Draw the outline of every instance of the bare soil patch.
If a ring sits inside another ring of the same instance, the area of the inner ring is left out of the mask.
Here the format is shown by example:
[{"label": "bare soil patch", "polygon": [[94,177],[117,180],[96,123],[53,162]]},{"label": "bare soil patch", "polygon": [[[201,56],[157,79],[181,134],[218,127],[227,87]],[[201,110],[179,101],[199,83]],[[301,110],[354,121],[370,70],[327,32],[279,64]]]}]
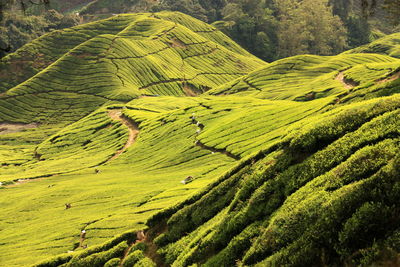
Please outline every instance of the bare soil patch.
[{"label": "bare soil patch", "polygon": [[198,95],[192,88],[190,84],[186,82],[183,82],[183,89],[186,95],[192,97],[194,97]]},{"label": "bare soil patch", "polygon": [[379,80],[375,81],[380,84],[382,83],[385,83],[390,82],[396,80],[400,78],[400,71],[397,72],[391,75],[386,78]]},{"label": "bare soil patch", "polygon": [[110,158],[107,162],[111,161],[117,158],[124,152],[135,142],[137,137],[139,133],[139,129],[137,124],[128,118],[123,115],[121,110],[110,110],[109,109],[108,114],[110,118],[116,121],[118,121],[127,126],[129,130],[129,134],[128,139],[124,147],[116,152],[113,157]]},{"label": "bare soil patch", "polygon": [[183,42],[181,40],[174,38],[176,39],[172,39],[171,42],[171,47],[178,48],[187,48],[187,45]]},{"label": "bare soil patch", "polygon": [[344,71],[341,71],[336,77],[335,79],[341,82],[345,88],[346,89],[351,89],[359,85],[358,83],[349,79],[346,79],[344,75]]},{"label": "bare soil patch", "polygon": [[19,132],[28,129],[36,128],[40,125],[36,123],[25,124],[19,123],[0,123],[0,135],[4,135],[5,134]]}]

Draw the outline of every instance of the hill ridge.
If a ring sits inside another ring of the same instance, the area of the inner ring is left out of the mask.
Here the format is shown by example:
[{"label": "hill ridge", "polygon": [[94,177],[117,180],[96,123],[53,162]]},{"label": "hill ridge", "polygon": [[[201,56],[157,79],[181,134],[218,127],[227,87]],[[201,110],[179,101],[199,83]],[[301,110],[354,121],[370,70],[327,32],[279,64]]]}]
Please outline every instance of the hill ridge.
[{"label": "hill ridge", "polygon": [[0,99],[0,120],[23,126],[16,132],[0,131],[0,201],[2,205],[0,216],[0,265],[15,266],[126,266],[189,266],[199,264],[207,266],[231,266],[238,265],[261,266],[361,265],[395,261],[399,252],[398,204],[400,135],[398,122],[400,103],[400,59],[388,55],[397,49],[395,36],[380,40],[379,44],[389,43],[390,50],[363,53],[356,50],[330,57],[300,55],[268,64],[252,56],[214,28],[180,13],[164,12],[155,14],[124,15],[48,35],[23,48],[0,62],[0,70],[8,70],[28,50],[33,58],[57,58],[46,67],[20,69],[21,73],[1,81],[1,88],[11,87]]}]

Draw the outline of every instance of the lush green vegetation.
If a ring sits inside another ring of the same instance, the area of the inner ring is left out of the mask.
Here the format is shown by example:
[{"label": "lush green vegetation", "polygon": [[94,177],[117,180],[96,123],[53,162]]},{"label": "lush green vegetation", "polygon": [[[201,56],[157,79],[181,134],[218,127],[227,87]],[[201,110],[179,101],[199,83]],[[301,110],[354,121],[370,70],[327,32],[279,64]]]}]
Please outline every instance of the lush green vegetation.
[{"label": "lush green vegetation", "polygon": [[[335,265],[345,262],[349,264],[369,264],[378,260],[387,252],[396,258],[397,246],[397,211],[398,199],[396,193],[399,166],[398,155],[399,144],[397,123],[399,102],[398,95],[338,108],[325,114],[307,119],[291,130],[274,152],[268,151],[268,155],[258,154],[251,163],[225,179],[168,218],[168,231],[155,240],[168,262],[175,266],[186,266],[199,261],[209,266],[230,266],[239,261],[247,265],[273,266],[282,265],[296,266],[319,265]],[[218,199],[222,191],[230,191],[228,198]],[[209,205],[216,200],[220,205]],[[150,225],[157,224],[155,219]]]},{"label": "lush green vegetation", "polygon": [[399,33],[394,33],[396,34],[389,35],[375,41],[371,43],[356,48],[346,52],[344,53],[377,53],[389,55],[393,57],[400,58],[400,49],[399,45],[400,35]]},{"label": "lush green vegetation", "polygon": [[[124,102],[143,95],[156,95],[195,96],[266,64],[248,53],[213,27],[184,15],[165,12],[154,14],[120,15],[113,18],[47,34],[0,61],[0,69],[5,76],[1,84],[1,90],[6,92],[0,96],[0,118],[5,121],[24,122],[52,120],[52,113],[62,111],[64,119],[72,120],[83,117],[105,103]],[[47,108],[56,97],[62,99],[55,108]],[[71,100],[86,98],[89,104]],[[17,71],[17,75],[5,75],[11,71]],[[53,119],[59,120],[59,115]]]},{"label": "lush green vegetation", "polygon": [[[393,32],[393,27],[387,20],[388,16],[395,18],[391,20],[394,24],[398,23],[398,0],[367,0],[363,1],[343,0],[322,0],[314,1],[302,0],[296,1],[290,0],[236,0],[220,1],[198,0],[166,0],[151,8],[158,10],[177,10],[214,24],[236,41],[251,52],[264,60],[271,61],[289,56],[308,53],[320,55],[332,55],[347,49],[356,47],[367,43],[374,39],[377,32],[380,34]],[[105,3],[109,0],[98,0]]]},{"label": "lush green vegetation", "polygon": [[54,10],[50,10],[42,15],[29,15],[27,16],[15,10],[4,12],[3,18],[0,22],[0,58],[4,57],[7,54],[15,51],[19,48],[46,33],[55,30],[71,27],[79,24],[80,20],[78,16],[71,14],[63,15]]},{"label": "lush green vegetation", "polygon": [[[74,22],[79,17],[80,21],[92,21],[106,18],[116,14],[125,13],[171,11],[178,11],[192,16],[206,22],[211,23],[229,36],[250,52],[260,58],[269,62],[289,56],[308,53],[320,55],[334,55],[345,50],[365,44],[382,36],[397,31],[393,25],[398,24],[399,7],[399,0],[320,0],[316,1],[306,0],[173,0],[156,1],[152,0],[39,0],[35,2],[27,0],[4,0],[3,9],[7,10],[11,9],[13,13],[20,13],[21,5],[25,15],[34,15],[22,20],[21,16],[12,23],[5,23],[4,28],[13,38],[8,43],[17,48],[28,40],[40,35],[54,27],[37,27],[43,24],[36,21],[48,20],[48,11],[53,14],[56,10],[61,13],[66,14],[61,23],[49,23],[63,25],[67,22]],[[7,42],[7,35],[0,32],[0,36]],[[55,21],[59,21],[61,15],[54,17]],[[2,13],[2,5],[0,5],[0,17]],[[33,19],[37,23],[30,23]],[[0,48],[2,47],[0,38]]]},{"label": "lush green vegetation", "polygon": [[371,82],[375,84],[375,80],[383,79],[395,72],[398,67],[399,60],[388,56],[373,54],[343,54],[338,56],[328,57],[306,55],[291,57],[277,61],[238,79],[207,92],[207,94],[218,95],[234,94],[239,95],[253,96],[259,98],[302,101],[309,101],[318,98],[329,96],[336,96],[340,98],[349,93],[349,89],[354,90],[363,86],[371,87]]},{"label": "lush green vegetation", "polygon": [[0,131],[0,249],[0,266],[154,266],[164,264],[174,266],[283,266],[396,264],[399,257],[399,156],[400,60],[396,57],[400,44],[396,34],[336,56],[299,55],[268,64],[251,55],[214,27],[181,13],[162,12],[120,15],[104,20],[48,33],[1,60]]}]

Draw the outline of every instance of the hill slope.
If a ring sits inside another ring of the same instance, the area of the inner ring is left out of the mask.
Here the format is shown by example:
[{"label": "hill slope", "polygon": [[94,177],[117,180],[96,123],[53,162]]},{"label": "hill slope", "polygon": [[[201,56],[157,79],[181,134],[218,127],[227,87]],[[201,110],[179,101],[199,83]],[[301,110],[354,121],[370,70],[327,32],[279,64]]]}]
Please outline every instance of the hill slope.
[{"label": "hill slope", "polygon": [[364,45],[360,47],[350,50],[344,53],[376,53],[385,54],[393,57],[400,58],[400,33],[393,33],[395,34],[388,35],[369,44]]},{"label": "hill slope", "polygon": [[306,55],[292,57],[280,60],[224,85],[215,88],[207,92],[207,94],[214,95],[227,95],[232,94],[250,96],[266,99],[291,100],[298,101],[309,101],[318,98],[330,96],[337,96],[341,98],[349,93],[363,87],[372,88],[370,83],[379,84],[386,79],[396,78],[399,72],[398,66],[400,61],[392,57],[376,54],[344,54],[336,56],[329,57]]},{"label": "hill slope", "polygon": [[[55,110],[63,110],[67,113],[61,115],[66,120],[74,120],[70,117],[81,118],[105,103],[126,102],[143,95],[185,95],[194,96],[216,86],[247,73],[266,64],[250,55],[217,30],[206,24],[182,14],[166,13],[154,14],[122,15],[107,20],[76,27],[63,31],[49,34],[26,46],[4,59],[2,63],[2,72],[6,73],[11,69],[16,68],[17,75],[9,76],[3,82],[5,92],[0,95],[0,120],[12,122],[25,122],[49,120],[55,112],[53,102],[55,98],[63,100]],[[36,73],[29,67],[35,63],[40,55],[53,63]],[[24,68],[18,69],[18,58],[23,57],[32,58],[32,61],[24,62]],[[78,101],[83,98],[88,98],[91,103],[82,107]],[[52,47],[61,42],[66,45],[48,51],[48,43]],[[21,82],[23,77],[31,77],[27,80],[11,89],[15,82]],[[27,103],[41,103],[40,106],[49,108],[43,109]],[[46,56],[43,56],[43,49],[47,50]],[[29,56],[24,54],[31,52]],[[61,120],[59,114],[57,120]]]},{"label": "hill slope", "polygon": [[[398,249],[398,212],[396,208],[398,204],[397,191],[399,163],[399,127],[397,123],[399,116],[399,96],[395,96],[343,107],[305,121],[289,133],[275,149],[261,152],[250,161],[230,175],[222,178],[219,184],[207,190],[168,217],[166,231],[155,240],[168,263],[174,266],[189,266],[198,261],[207,266],[231,266],[239,261],[245,265],[274,266],[296,266],[350,264],[368,264],[379,259],[385,249],[394,254]],[[151,221],[149,225],[158,225],[160,217]],[[228,197],[221,198],[221,193]]]},{"label": "hill slope", "polygon": [[[11,266],[131,266],[190,266],[194,264],[213,266],[255,265],[264,266],[292,266],[394,263],[400,251],[398,233],[398,191],[400,136],[398,121],[400,102],[400,60],[389,55],[348,53],[332,57],[298,56],[267,64],[250,55],[212,27],[179,13],[164,13],[125,15],[47,35],[4,59],[2,71],[9,68],[28,50],[35,59],[48,44],[59,52],[47,52],[40,57],[51,58],[47,67],[19,69],[29,75],[19,81],[1,73],[6,79],[5,93],[0,98],[0,201],[2,209],[0,216],[0,265]],[[67,44],[58,50],[57,44]]]}]

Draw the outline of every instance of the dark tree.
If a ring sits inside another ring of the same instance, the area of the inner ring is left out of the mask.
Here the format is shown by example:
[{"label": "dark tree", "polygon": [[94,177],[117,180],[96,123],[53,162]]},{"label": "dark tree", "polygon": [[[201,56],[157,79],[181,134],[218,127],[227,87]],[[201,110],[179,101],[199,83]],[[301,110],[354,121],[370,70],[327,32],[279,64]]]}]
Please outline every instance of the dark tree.
[{"label": "dark tree", "polygon": [[44,8],[49,8],[50,6],[50,0],[0,0],[0,21],[3,21],[4,11],[8,9],[13,5],[14,5],[18,4],[23,12],[24,12],[31,6],[35,6],[33,5],[40,6],[38,5],[46,7]]},{"label": "dark tree", "polygon": [[361,0],[361,4],[362,10],[365,16],[368,16],[366,17],[373,15],[376,7],[377,7],[377,0]]},{"label": "dark tree", "polygon": [[[39,6],[44,6],[45,8],[49,8],[50,4],[50,0],[0,0],[0,24],[2,24],[4,19],[4,13],[5,11],[10,9],[13,5],[19,5],[22,11],[25,13],[27,9],[31,6],[35,5]],[[7,53],[11,51],[11,45],[1,40],[0,43],[0,58],[6,54]]]},{"label": "dark tree", "polygon": [[400,0],[385,0],[384,3],[383,7],[387,10],[389,20],[395,25],[396,25],[400,24]]},{"label": "dark tree", "polygon": [[26,12],[27,8],[29,8],[29,6],[35,5],[39,6],[44,6],[45,8],[49,8],[50,4],[50,0],[18,0],[18,1],[20,4],[21,8],[24,13]]}]

